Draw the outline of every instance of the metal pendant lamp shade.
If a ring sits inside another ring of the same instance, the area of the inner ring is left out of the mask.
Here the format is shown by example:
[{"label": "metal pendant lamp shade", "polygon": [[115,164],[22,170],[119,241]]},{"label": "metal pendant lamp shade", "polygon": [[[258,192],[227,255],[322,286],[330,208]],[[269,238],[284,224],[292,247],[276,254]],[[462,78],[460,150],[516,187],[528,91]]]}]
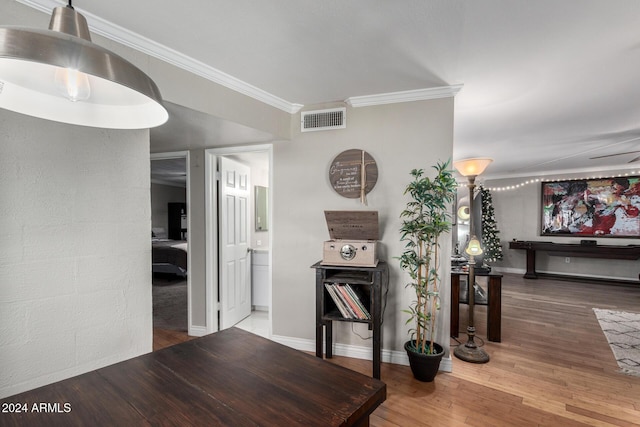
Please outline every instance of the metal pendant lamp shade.
[{"label": "metal pendant lamp shade", "polygon": [[125,129],[141,129],[159,126],[167,121],[168,113],[162,104],[162,99],[158,87],[145,73],[123,58],[91,42],[88,26],[85,18],[74,10],[70,1],[68,6],[55,8],[51,18],[49,30],[42,30],[10,26],[0,27],[0,108],[40,118],[71,124],[102,128]]}]

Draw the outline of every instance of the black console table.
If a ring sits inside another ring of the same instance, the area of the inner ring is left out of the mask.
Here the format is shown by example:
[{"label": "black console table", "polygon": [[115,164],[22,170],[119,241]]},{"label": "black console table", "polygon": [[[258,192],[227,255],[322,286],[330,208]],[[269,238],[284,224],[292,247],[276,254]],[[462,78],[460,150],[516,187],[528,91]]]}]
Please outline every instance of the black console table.
[{"label": "black console table", "polygon": [[536,251],[541,251],[546,252],[552,256],[577,257],[630,260],[636,260],[640,259],[640,245],[629,245],[625,246],[613,245],[581,244],[570,244],[536,241],[521,241],[518,240],[509,242],[509,249],[517,249],[526,250],[526,272],[523,278],[533,279],[537,279],[540,274],[536,272]]},{"label": "black console table", "polygon": [[[316,270],[316,357],[323,358],[323,330],[325,337],[325,354],[328,359],[332,357],[332,321],[367,323],[373,334],[373,377],[380,379],[382,321],[383,312],[382,307],[382,295],[383,289],[388,289],[388,267],[385,261],[379,261],[376,267],[331,266],[323,265],[319,262],[311,266]],[[359,318],[345,317],[341,312],[326,286],[335,284],[343,285],[348,283],[354,289],[359,301],[370,316],[366,318]]]}]

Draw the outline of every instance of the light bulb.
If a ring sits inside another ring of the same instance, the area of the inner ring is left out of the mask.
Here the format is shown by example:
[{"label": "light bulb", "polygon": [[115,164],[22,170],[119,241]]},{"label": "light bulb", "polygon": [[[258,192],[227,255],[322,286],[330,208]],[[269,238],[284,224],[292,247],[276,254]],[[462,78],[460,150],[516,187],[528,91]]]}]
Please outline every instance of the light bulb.
[{"label": "light bulb", "polygon": [[87,100],[90,96],[90,88],[88,76],[80,71],[68,68],[57,68],[55,74],[55,83],[58,91],[72,102]]}]

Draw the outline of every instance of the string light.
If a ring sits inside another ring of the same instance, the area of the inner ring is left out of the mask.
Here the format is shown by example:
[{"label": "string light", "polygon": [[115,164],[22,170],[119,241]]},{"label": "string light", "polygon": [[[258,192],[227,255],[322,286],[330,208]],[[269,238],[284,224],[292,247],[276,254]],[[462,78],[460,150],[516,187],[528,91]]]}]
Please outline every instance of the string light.
[{"label": "string light", "polygon": [[542,182],[575,181],[589,179],[593,180],[596,179],[602,179],[620,177],[634,176],[640,174],[640,171],[632,171],[630,172],[620,173],[616,175],[615,174],[611,174],[595,176],[579,178],[572,177],[570,178],[560,178],[556,177],[552,178],[535,178],[524,181],[517,184],[510,185],[498,187],[492,187],[484,186],[487,190],[499,192],[513,190],[518,189],[527,185],[536,184]]}]

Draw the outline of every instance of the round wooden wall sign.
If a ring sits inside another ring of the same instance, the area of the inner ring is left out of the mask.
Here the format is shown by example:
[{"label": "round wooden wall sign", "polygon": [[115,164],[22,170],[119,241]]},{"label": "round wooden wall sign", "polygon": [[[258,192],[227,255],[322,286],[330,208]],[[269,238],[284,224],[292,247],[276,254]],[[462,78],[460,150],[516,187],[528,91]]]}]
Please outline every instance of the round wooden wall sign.
[{"label": "round wooden wall sign", "polygon": [[378,174],[377,164],[371,155],[364,150],[356,149],[351,149],[343,152],[334,158],[331,164],[329,172],[329,180],[334,190],[343,197],[352,198],[360,198],[362,203],[366,203],[366,194],[372,190],[377,182]]}]

